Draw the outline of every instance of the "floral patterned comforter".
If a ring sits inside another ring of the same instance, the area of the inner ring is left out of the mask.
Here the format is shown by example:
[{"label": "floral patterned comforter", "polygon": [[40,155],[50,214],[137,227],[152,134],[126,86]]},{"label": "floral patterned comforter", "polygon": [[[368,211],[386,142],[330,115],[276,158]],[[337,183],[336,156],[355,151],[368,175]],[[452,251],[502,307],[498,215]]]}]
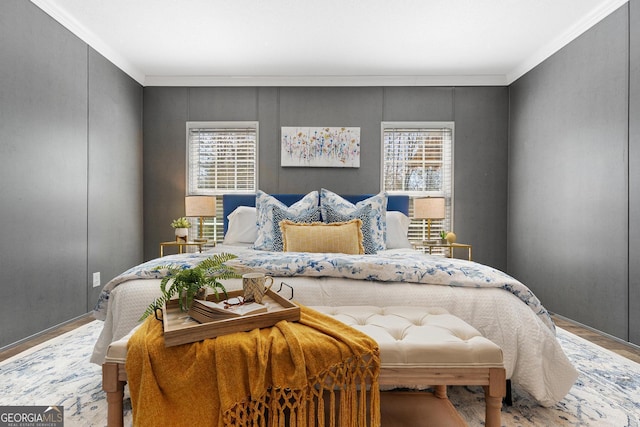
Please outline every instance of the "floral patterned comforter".
[{"label": "floral patterned comforter", "polygon": [[352,255],[321,253],[293,252],[274,252],[256,251],[242,255],[235,259],[230,260],[225,264],[240,270],[250,270],[278,277],[297,276],[324,277],[338,277],[352,279],[386,282],[403,282],[460,287],[483,288],[500,288],[512,293],[531,308],[551,330],[555,330],[555,326],[548,312],[529,288],[514,278],[501,271],[485,265],[460,259],[427,255],[409,249],[384,251],[371,255]]},{"label": "floral patterned comforter", "polygon": [[[426,255],[412,250],[398,250],[382,251],[374,255],[347,255],[341,254],[258,251],[242,248],[220,246],[214,249],[215,252],[230,252],[239,256],[225,264],[241,271],[248,270],[265,273],[277,277],[303,276],[318,277],[332,277],[385,282],[403,282],[460,287],[483,288],[500,288],[512,293],[533,310],[546,326],[555,332],[555,327],[548,312],[542,305],[537,297],[522,283],[503,272],[488,266],[465,260]],[[110,291],[120,284],[129,280],[142,278],[159,279],[165,274],[156,267],[169,264],[189,269],[211,255],[210,252],[176,255],[155,259],[129,269],[108,283],[103,289],[94,310],[94,317],[104,320]]]},{"label": "floral patterned comforter", "polygon": [[105,320],[107,313],[107,307],[111,291],[117,286],[130,280],[141,279],[160,279],[166,275],[166,271],[159,270],[158,267],[170,265],[173,267],[187,269],[195,266],[212,255],[206,252],[204,253],[194,253],[171,255],[160,258],[153,259],[144,263],[132,267],[111,280],[104,286],[94,307],[93,316],[99,320]]}]

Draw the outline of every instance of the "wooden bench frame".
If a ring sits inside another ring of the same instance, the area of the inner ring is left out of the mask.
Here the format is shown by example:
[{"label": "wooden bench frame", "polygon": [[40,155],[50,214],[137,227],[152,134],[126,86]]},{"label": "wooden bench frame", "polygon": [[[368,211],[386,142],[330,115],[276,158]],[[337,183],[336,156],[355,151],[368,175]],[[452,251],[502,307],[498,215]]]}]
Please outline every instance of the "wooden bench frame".
[{"label": "wooden bench frame", "polygon": [[107,427],[124,427],[123,412],[124,388],[127,382],[127,376],[124,363],[107,362],[102,365],[102,388],[106,393],[108,409],[107,412]]},{"label": "wooden bench frame", "polygon": [[451,368],[387,368],[381,367],[379,378],[379,385],[396,385],[400,384],[408,386],[430,385],[434,387],[434,393],[437,398],[448,399],[446,389],[448,385],[476,386],[483,386],[485,397],[485,427],[501,427],[501,414],[502,400],[506,393],[506,372],[504,368],[463,368],[459,367]]},{"label": "wooden bench frame", "polygon": [[[506,373],[504,368],[387,368],[381,367],[379,378],[379,385],[396,385],[400,384],[408,386],[430,385],[435,387],[435,396],[444,399],[448,399],[446,389],[447,385],[483,386],[485,395],[485,427],[501,427],[501,412],[502,400],[506,393]],[[124,388],[128,380],[124,363],[109,362],[102,365],[103,379],[103,389],[106,393],[108,406],[107,427],[123,427],[123,410]]]}]

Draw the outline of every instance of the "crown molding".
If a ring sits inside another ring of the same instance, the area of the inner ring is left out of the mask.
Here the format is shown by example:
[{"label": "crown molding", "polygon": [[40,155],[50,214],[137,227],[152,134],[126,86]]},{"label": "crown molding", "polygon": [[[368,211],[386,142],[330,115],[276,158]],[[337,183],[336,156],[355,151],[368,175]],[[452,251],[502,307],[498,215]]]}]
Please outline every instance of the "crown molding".
[{"label": "crown molding", "polygon": [[553,41],[540,49],[505,75],[456,75],[380,76],[285,76],[152,76],[146,75],[129,61],[105,43],[91,31],[55,4],[49,0],[29,0],[34,4],[143,86],[508,86],[541,63],[620,7],[628,2],[628,0],[609,0]]},{"label": "crown molding", "polygon": [[628,0],[610,0],[599,7],[595,9],[582,20],[567,30],[560,36],[548,44],[541,48],[506,75],[506,84],[509,85],[556,53],[620,7],[628,2]]},{"label": "crown molding", "polygon": [[91,31],[63,10],[48,0],[29,0],[34,4],[75,35],[135,80],[143,86],[145,78],[144,73],[132,64],[125,58],[105,43]]},{"label": "crown molding", "polygon": [[367,86],[506,86],[506,75],[475,75],[425,76],[324,76],[311,76],[291,75],[289,76],[146,76],[144,86],[187,86],[191,87],[208,86],[325,86],[356,86],[360,87]]}]

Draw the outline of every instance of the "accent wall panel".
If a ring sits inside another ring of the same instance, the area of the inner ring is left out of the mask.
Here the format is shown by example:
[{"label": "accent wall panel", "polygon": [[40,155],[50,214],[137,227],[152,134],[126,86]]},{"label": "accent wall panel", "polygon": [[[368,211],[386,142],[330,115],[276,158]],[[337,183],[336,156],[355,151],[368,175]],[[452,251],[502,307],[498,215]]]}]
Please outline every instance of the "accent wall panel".
[{"label": "accent wall panel", "polygon": [[3,164],[0,170],[0,217],[6,226],[0,228],[0,292],[0,321],[1,327],[0,348],[87,312],[86,276],[87,228],[87,46],[30,2],[17,0],[0,1],[0,155]]},{"label": "accent wall panel", "polygon": [[[273,87],[239,88],[198,87],[190,88],[146,87],[144,91],[144,143],[145,259],[157,257],[159,242],[171,238],[170,220],[182,215],[185,190],[185,121],[190,120],[259,120],[259,188],[270,193],[304,193],[324,187],[345,194],[378,192],[380,188],[381,148],[380,126],[382,121],[432,121],[455,120],[457,129],[455,170],[459,171],[460,182],[456,176],[456,185],[462,186],[456,192],[456,227],[460,239],[473,243],[476,260],[500,267],[506,265],[506,255],[504,230],[506,226],[506,173],[508,94],[507,87],[452,88],[412,87]],[[361,127],[361,167],[356,169],[337,168],[284,168],[280,166],[280,135],[282,126],[347,126]]]},{"label": "accent wall panel", "polygon": [[[88,276],[88,308],[92,309],[104,284],[121,272],[143,261],[143,194],[142,171],[142,87],[136,82],[94,50],[89,48],[89,85],[88,186]],[[92,272],[101,272],[101,286],[94,288],[92,284]]]},{"label": "accent wall panel", "polygon": [[188,118],[188,88],[144,88],[143,128],[144,132],[143,152],[144,210],[144,256],[146,260],[159,256],[159,242],[175,239],[170,223],[172,219],[184,216],[184,201],[186,176],[185,172],[186,156],[186,122]]},{"label": "accent wall panel", "polygon": [[455,89],[455,101],[454,192],[455,213],[454,228],[461,241],[471,243],[473,247],[474,259],[506,271],[507,249],[507,170],[506,166],[508,159],[508,124],[504,119],[508,114],[509,104],[508,87],[462,87]]},{"label": "accent wall panel", "polygon": [[[277,145],[273,148],[278,152],[277,162],[274,166],[278,168],[279,191],[286,193],[306,193],[322,186],[342,194],[373,193],[380,191],[380,166],[381,162],[380,151],[380,120],[382,113],[382,88],[325,87],[297,88],[280,88],[278,110],[280,125],[278,129]],[[360,168],[326,168],[280,167],[280,134],[282,126],[293,127],[360,127]]]},{"label": "accent wall panel", "polygon": [[640,0],[631,0],[629,4],[630,16],[630,57],[629,122],[629,257],[630,261],[629,268],[629,341],[640,346],[640,264],[636,261],[640,259]]},{"label": "accent wall panel", "polygon": [[528,285],[549,310],[626,340],[628,336],[628,194],[627,184],[628,98],[628,12],[626,4],[510,86],[510,100],[508,271]]}]

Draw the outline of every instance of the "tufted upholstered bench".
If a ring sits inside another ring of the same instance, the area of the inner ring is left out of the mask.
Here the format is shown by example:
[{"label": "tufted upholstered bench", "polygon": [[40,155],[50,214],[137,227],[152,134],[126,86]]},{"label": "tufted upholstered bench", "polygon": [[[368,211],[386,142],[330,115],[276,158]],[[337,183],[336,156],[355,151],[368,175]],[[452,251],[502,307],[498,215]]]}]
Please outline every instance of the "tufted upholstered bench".
[{"label": "tufted upholstered bench", "polygon": [[[381,386],[433,386],[435,397],[447,399],[446,385],[477,385],[485,387],[485,426],[490,427],[499,427],[502,401],[506,391],[506,380],[501,349],[461,319],[448,313],[445,309],[404,306],[381,307],[371,306],[313,306],[316,310],[331,316],[371,336],[379,344],[381,360],[379,382]],[[126,380],[125,366],[127,342],[133,331],[129,335],[111,344],[103,367],[103,389],[107,392],[108,410],[108,426],[123,426],[122,404]]]},{"label": "tufted upholstered bench", "polygon": [[506,389],[506,376],[501,348],[483,336],[473,327],[444,309],[407,306],[378,307],[374,306],[316,306],[312,308],[329,315],[372,337],[379,345],[381,361],[379,385],[404,386],[433,386],[436,397],[447,398],[446,385],[482,385],[485,392],[485,426],[490,427],[500,427],[500,412]]}]

